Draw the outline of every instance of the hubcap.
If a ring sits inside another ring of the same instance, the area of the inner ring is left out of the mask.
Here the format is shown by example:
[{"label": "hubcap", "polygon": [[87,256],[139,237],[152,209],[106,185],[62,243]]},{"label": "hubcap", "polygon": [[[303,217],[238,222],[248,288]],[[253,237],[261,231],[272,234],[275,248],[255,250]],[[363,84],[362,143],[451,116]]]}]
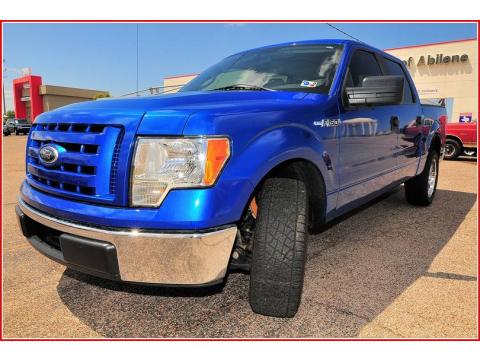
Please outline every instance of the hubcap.
[{"label": "hubcap", "polygon": [[454,146],[450,144],[446,144],[445,147],[445,155],[449,156],[453,155],[453,154],[455,151]]},{"label": "hubcap", "polygon": [[433,158],[431,164],[428,179],[428,197],[430,197],[433,195],[435,188],[436,179],[437,173],[437,159],[435,158]]}]

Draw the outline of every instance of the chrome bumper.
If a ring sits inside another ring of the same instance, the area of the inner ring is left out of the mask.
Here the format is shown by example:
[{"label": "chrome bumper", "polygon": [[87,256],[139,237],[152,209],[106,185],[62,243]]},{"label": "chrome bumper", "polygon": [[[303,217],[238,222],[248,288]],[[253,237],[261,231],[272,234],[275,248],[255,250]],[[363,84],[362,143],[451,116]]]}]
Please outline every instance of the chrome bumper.
[{"label": "chrome bumper", "polygon": [[20,199],[18,206],[25,216],[47,227],[63,233],[94,240],[98,240],[109,243],[115,247],[121,281],[177,285],[199,285],[218,282],[225,276],[237,231],[236,226],[206,233],[146,233],[134,229],[126,231],[113,231],[76,224],[49,216],[33,208]]}]

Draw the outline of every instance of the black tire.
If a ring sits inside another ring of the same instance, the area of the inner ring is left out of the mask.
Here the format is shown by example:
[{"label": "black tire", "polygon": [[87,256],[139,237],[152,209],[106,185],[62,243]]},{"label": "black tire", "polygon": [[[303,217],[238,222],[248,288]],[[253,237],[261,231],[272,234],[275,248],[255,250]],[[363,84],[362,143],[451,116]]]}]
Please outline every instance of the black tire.
[{"label": "black tire", "polygon": [[[427,206],[431,204],[434,198],[438,181],[439,165],[439,155],[433,148],[429,153],[425,165],[425,167],[421,174],[405,182],[405,193],[407,201],[412,205]],[[435,165],[435,179],[433,187],[433,192],[429,192],[429,179],[433,162]]]},{"label": "black tire", "polygon": [[448,138],[446,141],[445,148],[444,159],[449,160],[453,160],[460,156],[463,150],[461,144],[456,140]]},{"label": "black tire", "polygon": [[19,134],[19,132],[17,131],[15,131],[15,135],[18,136]]},{"label": "black tire", "polygon": [[250,304],[253,311],[263,315],[279,317],[293,317],[296,313],[300,304],[305,268],[308,221],[308,202],[305,184],[298,180],[283,178],[272,178],[266,180],[257,198],[258,210],[253,246],[250,280]]}]

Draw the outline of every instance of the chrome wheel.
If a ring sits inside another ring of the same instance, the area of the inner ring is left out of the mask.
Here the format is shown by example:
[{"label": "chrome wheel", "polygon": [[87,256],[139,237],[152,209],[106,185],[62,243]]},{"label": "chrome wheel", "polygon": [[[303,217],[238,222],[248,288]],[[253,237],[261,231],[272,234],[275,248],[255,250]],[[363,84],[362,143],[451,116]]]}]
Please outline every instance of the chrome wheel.
[{"label": "chrome wheel", "polygon": [[427,193],[429,198],[432,196],[435,190],[436,181],[437,175],[437,159],[434,157],[432,160],[428,177],[428,189]]}]

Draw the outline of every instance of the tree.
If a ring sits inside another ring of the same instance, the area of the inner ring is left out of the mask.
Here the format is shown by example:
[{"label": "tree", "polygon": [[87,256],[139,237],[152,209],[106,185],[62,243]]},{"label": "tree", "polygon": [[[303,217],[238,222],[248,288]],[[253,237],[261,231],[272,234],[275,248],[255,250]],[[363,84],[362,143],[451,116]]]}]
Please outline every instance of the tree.
[{"label": "tree", "polygon": [[15,112],[12,110],[8,110],[6,113],[6,118],[9,119],[15,118]]},{"label": "tree", "polygon": [[107,91],[106,93],[101,93],[95,96],[94,99],[108,98],[110,97],[110,95]]}]

